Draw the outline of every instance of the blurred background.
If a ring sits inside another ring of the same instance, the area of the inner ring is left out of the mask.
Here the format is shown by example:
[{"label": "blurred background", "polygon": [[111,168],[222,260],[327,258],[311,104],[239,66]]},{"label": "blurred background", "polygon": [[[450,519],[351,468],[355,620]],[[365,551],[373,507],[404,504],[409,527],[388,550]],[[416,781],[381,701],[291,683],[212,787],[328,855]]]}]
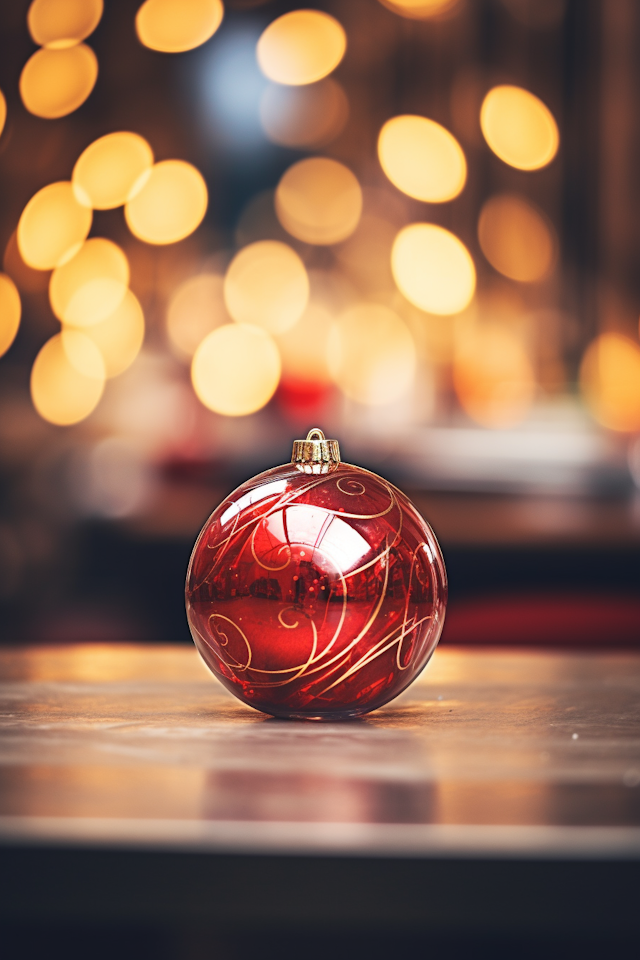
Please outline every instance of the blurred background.
[{"label": "blurred background", "polygon": [[193,541],[208,514],[235,485],[290,457],[291,442],[316,425],[340,441],[344,459],[380,472],[411,495],[442,541],[452,595],[443,642],[610,646],[640,645],[640,121],[640,7],[632,0],[337,0],[304,8],[272,0],[95,0],[14,0],[0,9],[0,489],[0,635],[3,642],[189,641],[183,602],[184,575]]}]

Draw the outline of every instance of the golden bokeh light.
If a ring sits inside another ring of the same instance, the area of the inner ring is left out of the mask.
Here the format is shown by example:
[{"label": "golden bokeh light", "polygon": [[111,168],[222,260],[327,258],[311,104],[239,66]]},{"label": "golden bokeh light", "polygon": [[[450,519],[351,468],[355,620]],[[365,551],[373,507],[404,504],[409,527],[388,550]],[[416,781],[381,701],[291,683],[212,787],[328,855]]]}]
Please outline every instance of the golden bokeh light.
[{"label": "golden bokeh light", "polygon": [[516,333],[499,323],[467,330],[459,340],[454,357],[453,374],[454,386],[461,406],[472,419],[483,426],[493,428],[504,428],[512,426],[521,421],[527,414],[535,398],[536,384],[535,375],[523,343]]},{"label": "golden bokeh light", "polygon": [[230,315],[239,323],[257,325],[274,334],[282,333],[293,326],[306,308],[309,296],[309,279],[302,260],[289,246],[278,241],[267,241],[252,243],[239,251],[230,264],[224,280],[224,300]]},{"label": "golden bokeh light", "polygon": [[640,432],[640,345],[628,338],[616,333],[603,333],[588,346],[580,368],[580,384],[585,401],[595,419],[606,428],[619,432]]},{"label": "golden bokeh light", "polygon": [[320,304],[310,303],[300,319],[292,328],[277,338],[281,356],[283,376],[294,381],[303,381],[316,384],[325,384],[331,379],[327,360],[329,339],[332,323],[332,317],[328,310]]},{"label": "golden bokeh light", "polygon": [[385,123],[380,132],[378,140],[378,156],[384,172],[389,179],[399,190],[418,200],[435,203],[446,202],[458,196],[466,183],[467,169],[465,156],[456,138],[440,124],[421,116],[405,115],[395,117]]},{"label": "golden bokeh light", "polygon": [[180,285],[173,295],[168,306],[166,320],[167,331],[170,343],[178,357],[187,360],[191,359],[196,349],[208,333],[220,325],[229,323],[231,319],[225,305],[223,292],[224,280],[221,275],[213,273],[203,273],[190,278]]},{"label": "golden bokeh light", "polygon": [[174,243],[185,238],[195,231],[204,217],[208,203],[208,194],[206,184],[200,172],[189,163],[179,160],[167,160],[154,165],[144,186],[125,206],[125,219],[132,233],[139,239],[151,244],[158,245]]},{"label": "golden bokeh light", "polygon": [[427,312],[440,315],[448,315],[460,312],[469,304],[475,292],[476,274],[474,263],[466,247],[456,236],[443,228],[432,224],[416,223],[403,228],[398,234],[394,242],[391,255],[391,265],[394,278],[401,293],[414,305]]},{"label": "golden bokeh light", "polygon": [[431,18],[438,17],[451,11],[459,2],[459,0],[379,0],[383,5],[394,12],[408,19],[413,19],[426,20]]},{"label": "golden bokeh light", "polygon": [[78,199],[85,205],[94,209],[109,209],[123,205],[143,187],[154,160],[152,149],[144,138],[132,132],[120,131],[103,136],[89,145],[80,156],[73,169],[72,182]]},{"label": "golden bokeh light", "polygon": [[179,53],[197,48],[211,38],[222,22],[224,11],[222,0],[146,0],[138,10],[135,21],[137,35],[142,45],[157,51],[169,53]]},{"label": "golden bokeh light", "polygon": [[314,157],[299,161],[290,167],[281,178],[275,193],[275,206],[277,215],[283,227],[293,236],[307,243],[323,245],[338,243],[351,235],[358,225],[362,210],[362,190],[356,177],[346,166],[334,160],[322,157]]},{"label": "golden bokeh light", "polygon": [[191,369],[192,383],[197,396],[204,405],[214,412],[228,416],[244,416],[255,412],[265,406],[274,394],[280,378],[281,364],[278,348],[272,338],[264,329],[244,324],[226,324],[209,333],[195,352]]},{"label": "golden bokeh light", "polygon": [[20,292],[35,293],[48,290],[49,277],[48,272],[34,269],[25,263],[19,251],[17,241],[17,230],[14,230],[6,246],[2,262],[4,270],[12,279]]},{"label": "golden bokeh light", "polygon": [[90,35],[96,28],[103,14],[103,0],[33,0],[27,13],[27,25],[32,38],[36,44],[53,49],[64,49],[75,45]]},{"label": "golden bokeh light", "polygon": [[62,264],[77,252],[89,233],[92,221],[92,211],[78,202],[70,182],[62,181],[45,186],[33,196],[24,209],[19,221],[17,232],[18,249],[23,260],[28,266],[41,270],[50,270]]},{"label": "golden bokeh light", "polygon": [[23,104],[28,111],[41,118],[53,119],[68,115],[81,106],[92,92],[98,75],[98,63],[94,51],[83,43],[63,49],[52,49],[44,48],[36,51],[26,63],[20,76],[19,87]]},{"label": "golden bokeh light", "polygon": [[481,248],[488,261],[497,271],[513,280],[530,283],[542,280],[550,273],[554,265],[557,245],[552,225],[536,207],[524,198],[516,195],[503,194],[495,196],[486,201],[481,211],[478,223],[478,236]]},{"label": "golden bokeh light", "polygon": [[6,99],[2,91],[0,89],[0,135],[4,128],[6,122],[7,112],[7,108]]},{"label": "golden bokeh light", "polygon": [[484,98],[480,113],[480,125],[487,144],[496,155],[507,164],[521,170],[537,170],[549,164],[556,155],[559,144],[559,134],[556,122],[551,112],[541,100],[525,89],[509,85],[500,85],[491,89]]},{"label": "golden bokeh light", "polygon": [[329,339],[327,359],[332,376],[343,392],[351,399],[370,406],[382,406],[393,402],[405,395],[412,387],[416,365],[416,348],[409,328],[395,312],[380,304],[362,304],[345,311],[332,327]]},{"label": "golden bokeh light", "polygon": [[[143,344],[145,332],[144,316],[140,303],[131,291],[127,290],[123,300],[116,310],[100,322],[82,331],[97,347],[102,357],[106,378],[113,378],[124,372],[134,362]],[[64,333],[71,332],[73,328],[66,328]]]},{"label": "golden bokeh light", "polygon": [[[31,374],[31,397],[36,410],[42,418],[56,425],[69,425],[80,422],[91,414],[101,399],[104,388],[104,378],[87,376],[79,371],[70,360],[63,344],[63,334],[57,334],[45,343],[36,357]],[[93,358],[94,364],[100,355],[94,345],[96,354],[84,344],[84,348]],[[78,348],[76,340],[75,359],[79,360],[83,347]]]},{"label": "golden bokeh light", "polygon": [[277,83],[296,86],[309,84],[321,80],[336,68],[344,56],[347,42],[345,31],[337,20],[328,14],[317,10],[295,10],[276,19],[264,30],[257,44],[257,57],[259,66],[266,77]]},{"label": "golden bokeh light", "polygon": [[298,87],[270,84],[264,92],[260,105],[260,117],[263,130],[272,142],[289,147],[316,147],[328,143],[340,133],[346,124],[349,113],[348,100],[340,84],[331,77],[310,85]]},{"label": "golden bokeh light", "polygon": [[19,293],[12,279],[4,273],[0,273],[0,356],[7,352],[14,340],[19,328],[21,316],[21,302]]},{"label": "golden bokeh light", "polygon": [[75,327],[88,327],[103,320],[117,309],[124,298],[129,280],[129,264],[123,251],[112,241],[102,238],[93,238],[86,241],[74,257],[52,273],[49,289],[49,299],[54,313],[62,322]]},{"label": "golden bokeh light", "polygon": [[104,381],[106,374],[106,367],[101,353],[94,341],[83,332],[72,328],[63,328],[61,335],[63,348],[70,363],[76,371],[89,378],[100,381]]}]

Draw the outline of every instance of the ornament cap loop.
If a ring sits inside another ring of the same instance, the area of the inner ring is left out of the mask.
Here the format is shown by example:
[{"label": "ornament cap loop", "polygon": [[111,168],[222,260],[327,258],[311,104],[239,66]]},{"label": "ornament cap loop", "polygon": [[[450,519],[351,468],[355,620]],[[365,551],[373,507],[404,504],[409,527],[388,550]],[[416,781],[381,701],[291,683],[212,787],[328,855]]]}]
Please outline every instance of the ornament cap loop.
[{"label": "ornament cap loop", "polygon": [[302,472],[315,473],[325,473],[337,467],[340,462],[340,453],[338,440],[326,439],[323,431],[318,428],[311,428],[305,440],[294,440],[291,460]]}]

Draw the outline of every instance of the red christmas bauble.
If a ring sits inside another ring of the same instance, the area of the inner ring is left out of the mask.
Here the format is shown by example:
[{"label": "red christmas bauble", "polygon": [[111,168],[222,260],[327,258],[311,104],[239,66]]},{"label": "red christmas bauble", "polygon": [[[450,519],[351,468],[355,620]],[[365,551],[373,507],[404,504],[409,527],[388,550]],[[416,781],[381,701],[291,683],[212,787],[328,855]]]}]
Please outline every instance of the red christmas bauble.
[{"label": "red christmas bauble", "polygon": [[414,680],[432,656],[442,629],[448,595],[444,562],[433,531],[406,496],[380,476],[340,461],[337,442],[325,440],[321,431],[310,431],[307,440],[294,443],[294,462],[264,472],[237,488],[210,516],[196,542],[187,572],[186,603],[189,625],[198,650],[213,673],[244,703],[277,717],[319,719],[349,718],[369,712],[394,698]]}]

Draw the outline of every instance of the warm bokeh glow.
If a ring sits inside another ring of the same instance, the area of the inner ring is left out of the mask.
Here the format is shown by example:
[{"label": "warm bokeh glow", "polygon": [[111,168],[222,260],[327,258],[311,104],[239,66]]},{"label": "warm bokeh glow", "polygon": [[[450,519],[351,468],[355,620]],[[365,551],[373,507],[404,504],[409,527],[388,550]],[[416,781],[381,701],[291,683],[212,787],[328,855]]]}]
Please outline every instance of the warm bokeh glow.
[{"label": "warm bokeh glow", "polygon": [[[31,396],[35,408],[42,418],[56,425],[69,425],[79,422],[89,416],[100,401],[104,388],[104,378],[83,375],[70,360],[63,344],[63,334],[57,334],[46,342],[36,357],[31,374]],[[95,357],[100,355],[95,347],[96,353],[87,348],[87,353],[93,357],[95,367],[96,362]],[[82,350],[81,346],[76,352],[75,358],[78,362]]]},{"label": "warm bokeh glow", "polygon": [[199,171],[189,163],[179,160],[167,160],[153,166],[144,187],[125,205],[125,218],[132,233],[139,239],[151,244],[161,245],[173,243],[183,239],[195,231],[205,215],[208,202],[208,193],[205,181]]},{"label": "warm bokeh glow", "polygon": [[275,334],[281,333],[293,326],[305,310],[309,295],[309,282],[306,270],[300,258],[289,246],[278,241],[259,241],[243,248],[234,258],[228,268],[224,282],[224,299],[230,315],[239,323],[257,325]]},{"label": "warm bokeh glow", "polygon": [[608,428],[620,432],[640,432],[640,345],[628,338],[616,333],[604,333],[597,337],[589,346],[584,356],[580,370],[580,383],[583,395],[592,414],[599,423]]},{"label": "warm bokeh glow", "polygon": [[301,85],[313,83],[327,76],[338,66],[345,53],[347,41],[345,31],[337,20],[328,14],[317,10],[295,10],[280,17],[269,25],[262,34],[257,45],[257,57],[260,68],[267,78],[280,84]]},{"label": "warm bokeh glow", "polygon": [[415,373],[416,361],[416,349],[411,333],[402,319],[389,308],[378,304],[363,304],[346,311],[332,327],[328,347],[328,362],[333,378],[347,396],[356,401],[373,406],[381,406],[398,400],[411,389]]},{"label": "warm bokeh glow", "polygon": [[274,394],[280,378],[281,364],[277,346],[266,331],[258,327],[241,324],[229,324],[219,327],[208,335],[200,345],[194,356],[191,370],[192,382],[197,396],[205,406],[217,413],[229,416],[241,416],[253,413],[265,406]]},{"label": "warm bokeh glow", "polygon": [[223,291],[224,281],[221,275],[213,273],[203,273],[190,278],[180,285],[171,298],[167,311],[166,323],[169,340],[176,354],[183,359],[190,360],[198,346],[207,334],[220,325],[228,323],[231,319],[225,306]]},{"label": "warm bokeh glow", "polygon": [[342,131],[349,116],[349,105],[342,87],[332,77],[310,85],[295,87],[270,84],[263,94],[260,105],[260,117],[263,129],[271,142],[290,147],[315,147],[328,143]]},{"label": "warm bokeh glow", "polygon": [[73,46],[88,37],[96,28],[102,16],[103,10],[103,0],[33,0],[27,13],[27,25],[32,38],[36,44],[53,49],[60,49]]},{"label": "warm bokeh glow", "polygon": [[538,282],[548,275],[554,264],[556,249],[556,242],[552,226],[544,215],[532,204],[523,197],[505,194],[492,197],[483,205],[478,224],[478,236],[481,248],[486,258],[496,270],[511,279],[522,282]]},{"label": "warm bokeh glow", "polygon": [[456,393],[462,407],[469,416],[483,426],[493,428],[504,428],[512,426],[521,421],[527,414],[535,397],[536,384],[534,372],[523,343],[516,333],[501,325],[495,324],[468,330],[459,339],[454,359],[453,376]]},{"label": "warm bokeh glow", "polygon": [[275,196],[275,206],[277,215],[284,228],[293,236],[307,243],[326,245],[340,242],[348,237],[356,228],[362,212],[362,190],[354,174],[344,165],[334,160],[321,157],[314,157],[297,162],[287,170],[279,182]]},{"label": "warm bokeh glow", "polygon": [[44,48],[36,51],[26,63],[20,76],[19,87],[24,106],[31,113],[42,118],[53,119],[68,115],[81,106],[90,95],[96,82],[98,74],[98,63],[95,54],[91,48],[83,44],[61,49],[50,49]]},{"label": "warm bokeh glow", "polygon": [[[144,314],[138,300],[131,291],[127,290],[122,301],[116,310],[99,323],[87,328],[82,331],[97,347],[102,357],[107,378],[112,378],[124,372],[135,360],[142,346],[145,332]],[[66,328],[66,332],[70,332],[72,328]]]},{"label": "warm bokeh glow", "polygon": [[4,271],[11,277],[20,292],[31,293],[39,293],[48,289],[49,277],[48,272],[35,269],[27,265],[20,254],[17,242],[17,230],[14,230],[6,246],[2,262]]},{"label": "warm bokeh glow", "polygon": [[123,300],[129,280],[129,264],[123,251],[112,241],[102,238],[93,238],[86,241],[73,258],[52,273],[49,289],[49,298],[54,313],[62,322],[75,327],[88,327],[103,320],[115,310]]},{"label": "warm bokeh glow", "polygon": [[357,284],[358,288],[368,293],[393,291],[395,286],[390,263],[392,246],[398,231],[398,227],[382,217],[364,213],[357,229],[346,242],[336,247],[335,253],[344,271],[350,279]]},{"label": "warm bokeh glow", "polygon": [[542,101],[530,92],[517,86],[503,85],[492,88],[485,97],[481,107],[480,120],[482,132],[489,147],[505,163],[522,170],[535,170],[546,166],[556,155],[559,144],[559,135],[556,122],[550,111]]},{"label": "warm bokeh glow", "polygon": [[292,381],[303,382],[319,385],[326,384],[330,379],[327,357],[332,318],[328,310],[316,303],[310,303],[299,321],[289,330],[280,336],[277,340],[281,356],[283,376]]},{"label": "warm bokeh glow", "polygon": [[437,203],[448,201],[459,195],[466,183],[467,169],[465,156],[456,138],[440,124],[421,116],[404,115],[395,117],[385,123],[380,132],[378,140],[378,156],[385,174],[398,189],[418,200]]},{"label": "warm bokeh glow", "polygon": [[17,241],[20,255],[28,266],[41,270],[53,269],[72,257],[86,239],[92,224],[92,212],[77,201],[71,182],[63,181],[45,186],[33,196],[24,209],[19,221],[17,232]]},{"label": "warm bokeh glow", "polygon": [[61,336],[63,348],[70,363],[76,371],[91,379],[105,381],[106,369],[101,352],[93,340],[84,333],[73,328],[63,328]]},{"label": "warm bokeh glow", "polygon": [[4,273],[0,273],[0,356],[7,352],[14,340],[20,325],[21,313],[21,302],[19,293],[12,279]]},{"label": "warm bokeh glow", "polygon": [[169,53],[179,53],[197,48],[211,38],[222,22],[224,10],[221,0],[146,0],[139,9],[136,15],[135,24],[138,37],[143,45],[157,51]]},{"label": "warm bokeh glow", "polygon": [[0,134],[2,133],[6,120],[7,114],[7,110],[6,99],[2,91],[0,89]]},{"label": "warm bokeh glow", "polygon": [[123,205],[144,186],[145,176],[151,168],[154,159],[152,149],[144,138],[132,132],[121,131],[106,135],[93,142],[83,151],[73,169],[72,182],[78,199],[87,206],[97,209],[109,209]]},{"label": "warm bokeh glow", "polygon": [[458,4],[459,0],[379,0],[383,5],[394,12],[408,19],[413,19],[426,20],[447,13],[451,10]]},{"label": "warm bokeh glow", "polygon": [[466,247],[456,236],[443,228],[432,224],[416,223],[403,228],[398,234],[393,245],[391,257],[392,272],[398,288],[409,301],[424,311],[441,315],[450,315],[461,311],[470,303],[475,291],[476,275],[474,263]]}]

